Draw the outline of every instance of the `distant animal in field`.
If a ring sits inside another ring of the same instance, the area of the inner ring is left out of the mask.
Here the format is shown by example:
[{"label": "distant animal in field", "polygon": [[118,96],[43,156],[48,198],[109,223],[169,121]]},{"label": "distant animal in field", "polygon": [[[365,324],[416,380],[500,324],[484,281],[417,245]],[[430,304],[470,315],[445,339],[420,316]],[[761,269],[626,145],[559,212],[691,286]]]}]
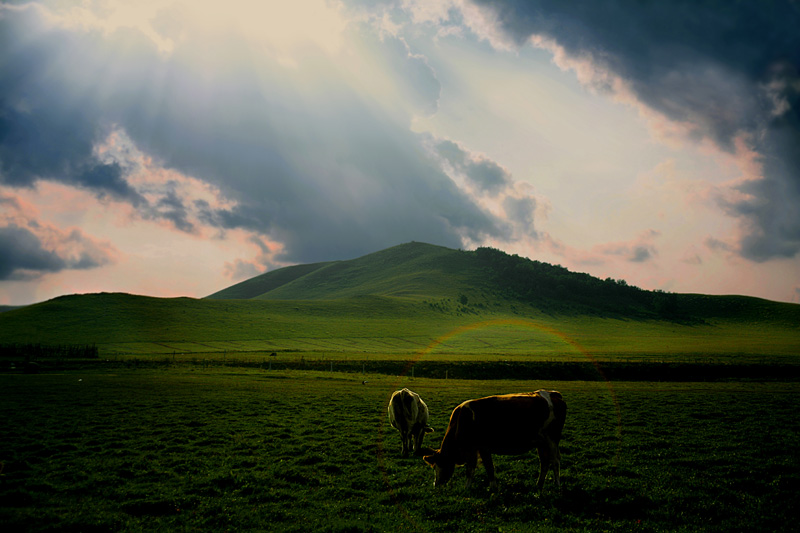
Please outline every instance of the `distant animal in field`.
[{"label": "distant animal in field", "polygon": [[393,392],[388,407],[388,414],[391,426],[399,430],[402,442],[402,456],[407,458],[409,450],[413,448],[415,454],[421,454],[424,435],[435,430],[428,426],[428,418],[429,414],[428,407],[418,394],[406,388]]},{"label": "distant animal in field", "polygon": [[566,416],[567,407],[561,394],[557,391],[537,390],[536,392],[511,394],[468,400],[457,406],[453,411],[439,450],[423,458],[435,471],[434,487],[446,485],[452,476],[456,465],[466,465],[466,488],[471,486],[479,455],[487,472],[493,490],[497,487],[492,455],[520,455],[537,448],[540,460],[540,471],[536,489],[542,490],[548,470],[552,468],[556,485],[560,490],[560,458],[559,445]]}]

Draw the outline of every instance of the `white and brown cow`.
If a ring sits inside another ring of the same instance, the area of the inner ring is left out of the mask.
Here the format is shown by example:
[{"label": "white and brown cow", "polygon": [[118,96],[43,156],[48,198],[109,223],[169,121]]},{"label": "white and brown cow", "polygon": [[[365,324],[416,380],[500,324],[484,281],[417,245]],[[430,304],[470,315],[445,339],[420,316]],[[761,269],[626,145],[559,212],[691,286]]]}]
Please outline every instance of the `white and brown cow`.
[{"label": "white and brown cow", "polygon": [[406,388],[393,392],[388,407],[388,413],[391,426],[399,430],[402,441],[402,454],[405,458],[412,447],[416,455],[421,452],[424,435],[434,431],[428,424],[428,407],[418,394]]},{"label": "white and brown cow", "polygon": [[540,472],[536,489],[541,491],[549,468],[553,469],[555,485],[560,488],[560,453],[558,447],[566,417],[566,404],[558,391],[539,390],[532,393],[522,393],[493,396],[465,401],[453,410],[440,449],[423,459],[435,469],[435,486],[443,486],[452,477],[456,465],[466,465],[467,487],[471,485],[479,455],[484,465],[493,489],[497,486],[491,454],[508,455],[519,455],[536,448],[540,458]]}]

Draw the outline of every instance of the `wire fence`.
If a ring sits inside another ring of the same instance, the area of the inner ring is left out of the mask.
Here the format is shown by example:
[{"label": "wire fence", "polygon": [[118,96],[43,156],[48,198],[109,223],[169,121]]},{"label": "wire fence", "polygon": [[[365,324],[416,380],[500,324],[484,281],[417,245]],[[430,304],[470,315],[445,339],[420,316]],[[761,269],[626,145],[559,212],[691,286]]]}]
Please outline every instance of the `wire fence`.
[{"label": "wire fence", "polygon": [[781,364],[752,362],[744,363],[639,361],[612,362],[540,361],[525,362],[515,361],[433,361],[409,359],[387,360],[350,360],[315,358],[288,358],[269,356],[257,358],[227,357],[215,358],[184,356],[176,353],[170,356],[100,359],[41,358],[36,360],[41,371],[61,369],[98,367],[109,368],[152,368],[185,367],[208,369],[224,367],[257,369],[264,372],[303,371],[373,375],[404,376],[414,378],[474,380],[628,381],[673,382],[704,381],[800,381],[800,364],[788,363]]}]

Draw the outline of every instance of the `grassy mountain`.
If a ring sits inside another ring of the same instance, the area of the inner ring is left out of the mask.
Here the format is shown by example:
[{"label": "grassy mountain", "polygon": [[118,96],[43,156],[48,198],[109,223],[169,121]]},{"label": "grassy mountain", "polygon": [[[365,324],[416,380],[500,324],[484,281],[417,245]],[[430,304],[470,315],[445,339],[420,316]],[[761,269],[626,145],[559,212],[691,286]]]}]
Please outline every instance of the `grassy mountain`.
[{"label": "grassy mountain", "polygon": [[585,352],[606,357],[649,356],[668,357],[796,357],[800,352],[800,306],[738,296],[709,296],[646,291],[617,280],[605,280],[487,248],[464,252],[422,243],[408,243],[351,260],[293,266],[269,272],[220,291],[204,299],[151,297],[109,293],[67,296],[0,313],[0,343],[97,344],[101,356],[118,353],[139,355],[166,354],[239,353],[358,354],[358,358],[412,356],[432,345],[454,357],[551,357]]},{"label": "grassy mountain", "polygon": [[244,281],[209,296],[207,297],[211,299],[251,299],[270,292],[307,275],[319,269],[331,264],[332,263],[315,263],[300,265],[290,266],[266,273]]},{"label": "grassy mountain", "polygon": [[236,299],[240,298],[278,300],[325,300],[350,298],[358,296],[375,295],[397,297],[439,297],[450,296],[483,284],[481,272],[468,253],[423,243],[415,242],[397,246],[352,260],[331,262],[289,267],[269,272],[210,295],[210,299]]},{"label": "grassy mountain", "polygon": [[377,296],[434,301],[449,299],[467,309],[488,309],[522,305],[536,310],[563,315],[584,315],[620,318],[655,319],[694,323],[710,318],[749,320],[776,320],[800,324],[800,306],[741,296],[709,296],[648,291],[627,284],[624,280],[600,279],[586,274],[572,272],[563,267],[508,254],[492,248],[480,248],[475,251],[462,251],[423,243],[411,242],[351,260],[292,266],[265,273],[210,295],[208,299],[301,300],[342,300],[356,297]]}]

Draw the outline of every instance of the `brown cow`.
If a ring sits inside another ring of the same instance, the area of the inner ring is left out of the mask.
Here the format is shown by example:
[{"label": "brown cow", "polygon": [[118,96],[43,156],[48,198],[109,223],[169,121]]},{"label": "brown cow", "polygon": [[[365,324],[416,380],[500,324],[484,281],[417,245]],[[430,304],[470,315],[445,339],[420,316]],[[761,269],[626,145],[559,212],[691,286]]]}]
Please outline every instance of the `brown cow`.
[{"label": "brown cow", "polygon": [[532,393],[522,393],[493,396],[465,401],[454,409],[440,449],[422,459],[435,469],[435,486],[444,486],[452,476],[456,465],[466,465],[467,479],[467,489],[471,485],[479,455],[485,467],[493,489],[497,486],[491,454],[508,455],[519,455],[537,447],[540,459],[540,472],[536,489],[541,491],[549,468],[553,469],[555,484],[560,489],[560,453],[558,447],[566,417],[566,404],[558,391],[539,390]]},{"label": "brown cow", "polygon": [[408,455],[409,449],[413,447],[415,454],[421,454],[424,435],[434,431],[428,424],[428,418],[429,414],[427,406],[418,394],[408,389],[404,388],[393,393],[388,406],[388,414],[391,426],[399,430],[402,442],[402,454],[404,458]]}]

